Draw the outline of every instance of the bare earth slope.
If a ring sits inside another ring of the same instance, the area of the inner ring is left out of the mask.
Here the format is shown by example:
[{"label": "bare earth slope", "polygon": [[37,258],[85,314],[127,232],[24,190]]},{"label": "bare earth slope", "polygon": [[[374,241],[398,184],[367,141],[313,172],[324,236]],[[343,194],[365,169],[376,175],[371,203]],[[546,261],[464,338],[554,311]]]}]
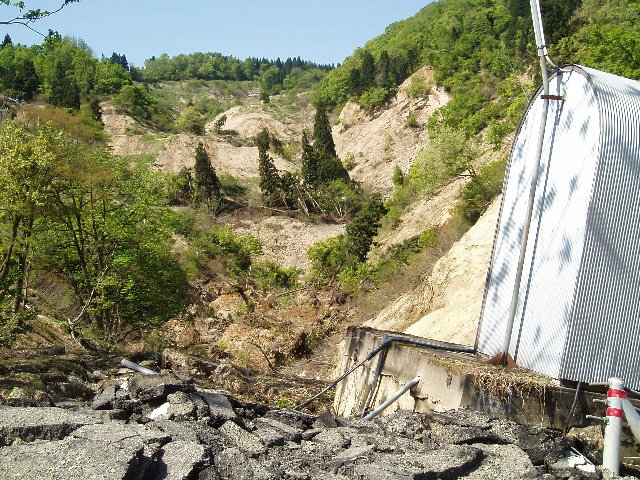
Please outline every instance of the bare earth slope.
[{"label": "bare earth slope", "polygon": [[486,275],[488,269],[495,228],[497,221],[500,198],[496,198],[482,218],[436,263],[431,274],[412,291],[401,296],[391,303],[366,325],[379,329],[399,331],[433,339],[469,345],[474,344],[482,300]]},{"label": "bare earth slope", "polygon": [[[433,83],[431,69],[424,67],[416,72],[399,87],[397,95],[382,108],[370,114],[354,102],[348,102],[341,112],[338,125],[333,128],[333,135],[338,155],[344,161],[352,157],[355,167],[349,172],[352,178],[387,196],[393,189],[392,177],[395,166],[399,166],[406,173],[418,152],[427,145],[426,122],[436,110],[448,102],[450,98],[443,89],[433,86],[425,97],[411,98],[408,93],[413,77],[422,77],[427,86]],[[411,113],[415,116],[419,127],[412,128],[406,124]]]}]

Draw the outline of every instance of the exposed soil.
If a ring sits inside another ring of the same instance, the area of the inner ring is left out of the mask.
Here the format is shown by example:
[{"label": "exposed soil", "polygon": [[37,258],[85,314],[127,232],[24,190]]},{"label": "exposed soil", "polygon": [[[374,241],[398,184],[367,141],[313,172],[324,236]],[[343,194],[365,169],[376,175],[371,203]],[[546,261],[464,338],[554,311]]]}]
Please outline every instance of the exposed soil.
[{"label": "exposed soil", "polygon": [[[381,108],[370,114],[354,102],[348,102],[340,113],[339,122],[332,130],[337,152],[341,159],[354,164],[349,173],[351,177],[385,196],[389,195],[393,188],[392,177],[395,166],[399,166],[403,172],[407,171],[420,150],[428,144],[426,132],[426,123],[435,111],[449,101],[449,95],[442,89],[435,86],[431,88],[426,96],[418,98],[410,98],[408,91],[413,76],[423,78],[428,86],[433,83],[433,76],[430,68],[424,67],[416,72],[399,87],[397,95]],[[410,114],[415,116],[418,125],[413,128],[407,124]]]}]

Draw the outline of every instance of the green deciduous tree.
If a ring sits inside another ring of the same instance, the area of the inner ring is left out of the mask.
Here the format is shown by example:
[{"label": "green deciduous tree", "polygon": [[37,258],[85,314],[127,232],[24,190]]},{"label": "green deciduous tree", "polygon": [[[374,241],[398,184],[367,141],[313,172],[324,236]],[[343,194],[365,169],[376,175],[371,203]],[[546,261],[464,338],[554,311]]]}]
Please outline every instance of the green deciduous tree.
[{"label": "green deciduous tree", "polygon": [[27,2],[23,1],[4,0],[0,0],[0,5],[5,5],[15,8],[8,16],[0,20],[0,25],[5,25],[16,24],[23,25],[33,30],[31,26],[36,21],[54,14],[63,9],[66,5],[79,2],[79,0],[65,0],[59,3],[57,8],[54,10],[35,9],[29,8]]},{"label": "green deciduous tree", "polygon": [[107,60],[103,60],[95,67],[95,91],[98,93],[113,94],[117,93],[126,85],[131,85],[132,83],[131,79],[126,70],[119,64]]},{"label": "green deciduous tree", "polygon": [[0,129],[0,303],[6,304],[6,298],[12,298],[14,311],[23,309],[27,301],[31,272],[47,271],[65,283],[76,300],[75,320],[69,320],[69,327],[73,332],[86,321],[104,340],[115,341],[122,332],[139,324],[163,321],[183,309],[186,299],[186,277],[170,253],[172,244],[165,218],[166,212],[158,203],[150,172],[146,170],[132,170],[126,161],[111,158],[105,151],[94,149],[68,137],[47,124],[38,124],[30,129],[12,122],[5,122]]},{"label": "green deciduous tree", "polygon": [[29,261],[33,252],[34,229],[38,220],[47,204],[48,192],[52,182],[57,174],[58,163],[63,146],[60,138],[50,127],[45,127],[33,134],[23,127],[13,122],[5,122],[0,129],[0,220],[3,228],[0,267],[0,285],[5,290],[0,292],[0,296],[6,296],[8,292],[12,292],[15,299],[14,311],[24,308],[27,296]]}]

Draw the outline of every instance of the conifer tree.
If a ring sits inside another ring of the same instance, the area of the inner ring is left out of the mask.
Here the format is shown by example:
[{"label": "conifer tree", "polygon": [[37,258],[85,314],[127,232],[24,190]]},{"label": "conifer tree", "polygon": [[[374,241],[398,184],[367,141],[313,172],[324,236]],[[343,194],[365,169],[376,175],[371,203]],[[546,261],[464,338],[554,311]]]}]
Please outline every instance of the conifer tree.
[{"label": "conifer tree", "polygon": [[317,173],[318,181],[324,183],[330,182],[334,180],[339,180],[350,181],[348,173],[337,155],[326,110],[322,106],[318,106],[316,111],[313,136],[314,140],[313,149],[317,166]]},{"label": "conifer tree", "polygon": [[323,106],[318,106],[315,114],[313,135],[314,145],[313,143],[314,149],[321,159],[333,157],[337,157],[335,146],[331,131],[331,128],[326,110]]},{"label": "conifer tree", "polygon": [[211,163],[210,158],[206,151],[202,142],[199,142],[196,150],[194,172],[197,196],[204,199],[210,208],[215,200],[221,199],[220,182]]},{"label": "conifer tree", "polygon": [[258,163],[260,179],[260,188],[264,198],[268,204],[277,204],[282,196],[282,182],[276,168],[273,160],[269,155],[270,134],[265,127],[256,137],[256,142],[259,152],[259,156]]},{"label": "conifer tree", "polygon": [[320,177],[319,172],[319,168],[317,156],[313,147],[310,142],[306,131],[303,131],[302,138],[302,169],[301,171],[304,183],[308,185],[314,185],[318,183]]},{"label": "conifer tree", "polygon": [[9,34],[7,33],[4,38],[1,44],[0,45],[0,49],[10,45],[13,45],[12,40]]},{"label": "conifer tree", "polygon": [[357,258],[360,262],[364,262],[379,228],[381,224],[381,219],[388,211],[380,197],[373,197],[366,202],[362,208],[346,226],[346,234],[345,238],[349,252]]},{"label": "conifer tree", "polygon": [[375,83],[378,87],[385,88],[389,88],[393,86],[393,80],[390,74],[390,59],[387,50],[383,50],[380,55],[380,56],[376,65]]},{"label": "conifer tree", "polygon": [[366,90],[374,85],[376,69],[374,57],[370,52],[366,50],[362,50],[361,53],[362,64],[360,76],[361,90],[362,91]]},{"label": "conifer tree", "polygon": [[11,83],[11,88],[15,95],[21,99],[28,101],[34,98],[38,90],[40,84],[40,80],[37,74],[32,59],[25,58],[20,66],[16,71]]},{"label": "conifer tree", "polygon": [[53,105],[63,107],[70,108],[76,110],[80,109],[80,95],[77,83],[73,77],[67,73],[62,62],[58,61],[55,65],[54,75],[51,81],[51,91],[50,100]]}]

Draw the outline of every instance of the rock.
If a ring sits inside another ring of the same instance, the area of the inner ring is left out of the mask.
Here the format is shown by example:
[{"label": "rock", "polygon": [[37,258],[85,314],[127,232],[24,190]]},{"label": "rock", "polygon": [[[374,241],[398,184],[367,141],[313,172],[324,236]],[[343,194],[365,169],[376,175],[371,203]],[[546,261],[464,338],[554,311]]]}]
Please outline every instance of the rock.
[{"label": "rock", "polygon": [[171,439],[185,441],[198,442],[198,435],[196,431],[194,422],[175,422],[171,421],[166,418],[163,418],[146,424],[148,428],[160,431],[165,433],[171,437]]},{"label": "rock", "polygon": [[233,408],[230,402],[226,396],[218,392],[212,390],[198,389],[196,394],[199,396],[206,402],[209,407],[209,416],[211,417],[212,425],[219,426],[228,420],[236,420],[238,417]]},{"label": "rock", "polygon": [[216,454],[214,459],[216,470],[221,480],[279,480],[284,476],[271,471],[265,466],[246,456],[239,448],[229,448],[220,453]]},{"label": "rock", "polygon": [[148,375],[136,374],[130,380],[128,386],[132,396],[144,402],[159,400],[163,401],[171,394],[179,391],[184,392],[191,392],[195,390],[193,383],[184,377],[180,378],[175,375]]},{"label": "rock", "polygon": [[109,410],[99,410],[95,412],[99,417],[102,422],[105,422],[117,420],[127,420],[129,417],[129,412],[119,409],[113,409]]},{"label": "rock", "polygon": [[136,399],[132,399],[129,391],[121,389],[116,390],[115,398],[113,402],[112,408],[122,409],[131,413],[141,413],[143,408],[140,400]]},{"label": "rock", "polygon": [[265,417],[255,419],[255,425],[274,429],[282,433],[282,434],[286,440],[296,442],[300,442],[302,435],[302,430],[279,421],[271,418]]},{"label": "rock", "polygon": [[183,353],[173,349],[165,349],[162,353],[162,362],[164,367],[176,370],[187,372],[193,375],[209,375],[213,373],[218,366],[218,363],[196,356]]},{"label": "rock", "polygon": [[538,478],[540,474],[533,465],[527,454],[515,445],[481,444],[475,444],[472,446],[481,450],[484,458],[480,466],[465,478],[473,480],[505,480],[533,478]]},{"label": "rock", "polygon": [[264,417],[273,419],[301,430],[305,430],[311,427],[313,423],[317,420],[317,417],[293,410],[283,409],[275,409],[267,411]]},{"label": "rock", "polygon": [[238,448],[242,452],[250,456],[257,456],[263,454],[266,450],[260,439],[251,433],[244,430],[235,423],[231,421],[226,421],[219,430],[230,442],[234,446]]},{"label": "rock", "polygon": [[171,436],[158,430],[151,429],[139,424],[123,424],[112,422],[111,423],[90,425],[84,426],[78,429],[71,434],[72,437],[95,441],[101,441],[109,443],[117,443],[129,438],[138,437],[145,446],[145,454],[150,457],[154,457],[157,451],[164,445],[171,441]]},{"label": "rock", "polygon": [[190,441],[174,441],[165,445],[161,451],[161,459],[159,465],[159,470],[156,474],[157,478],[161,478],[169,480],[186,480],[192,477],[193,473],[202,468],[205,461],[205,450],[203,446],[196,442]]},{"label": "rock", "polygon": [[371,445],[366,445],[364,446],[352,447],[345,450],[341,452],[334,456],[331,460],[331,464],[337,466],[341,466],[346,463],[353,462],[359,459],[368,459],[375,448]]},{"label": "rock", "polygon": [[311,428],[334,428],[338,427],[338,423],[331,413],[327,410],[314,421]]},{"label": "rock", "polygon": [[215,466],[211,466],[201,471],[198,477],[198,480],[221,480],[222,478],[218,473],[218,472]]},{"label": "rock", "polygon": [[268,427],[261,427],[252,432],[262,443],[265,447],[270,448],[276,446],[280,446],[284,445],[285,441],[285,436],[281,431],[274,428]]},{"label": "rock", "polygon": [[313,439],[313,438],[324,430],[325,429],[315,428],[311,428],[313,429],[305,430],[302,434],[302,440],[308,441]]},{"label": "rock", "polygon": [[107,441],[70,437],[60,440],[4,447],[0,449],[0,478],[7,480],[22,480],[26,478],[54,480],[80,480],[93,479],[98,480],[141,479],[147,464],[143,455],[144,446],[141,438],[136,436],[121,439],[111,444]]},{"label": "rock", "polygon": [[377,458],[373,461],[358,465],[354,467],[355,478],[376,480],[389,479],[457,478],[477,468],[483,457],[481,450],[468,446],[449,445],[436,449],[428,451],[422,454],[385,455],[381,458]]},{"label": "rock", "polygon": [[175,422],[164,419],[155,421],[146,425],[150,428],[159,430],[171,436],[172,440],[177,440],[197,442],[205,446],[213,451],[220,451],[233,445],[222,433],[206,424],[206,418],[200,421],[190,422]]},{"label": "rock", "polygon": [[62,439],[81,426],[99,423],[99,419],[94,416],[76,413],[68,410],[54,407],[5,407],[0,409],[0,446],[8,445],[17,439],[28,442],[38,439],[49,440]]},{"label": "rock", "polygon": [[332,449],[340,449],[349,447],[351,442],[350,435],[345,435],[342,428],[335,428],[337,429],[326,430],[319,433],[311,440],[316,443],[320,443]]},{"label": "rock", "polygon": [[91,406],[94,410],[104,410],[113,408],[113,404],[116,398],[117,385],[110,385],[105,388],[97,395],[93,399]]},{"label": "rock", "polygon": [[[167,411],[167,415],[171,418],[177,421],[193,420],[197,418],[197,407],[188,394],[184,392],[180,391],[169,395],[167,397],[169,404]],[[204,405],[202,398],[200,402]]]}]

